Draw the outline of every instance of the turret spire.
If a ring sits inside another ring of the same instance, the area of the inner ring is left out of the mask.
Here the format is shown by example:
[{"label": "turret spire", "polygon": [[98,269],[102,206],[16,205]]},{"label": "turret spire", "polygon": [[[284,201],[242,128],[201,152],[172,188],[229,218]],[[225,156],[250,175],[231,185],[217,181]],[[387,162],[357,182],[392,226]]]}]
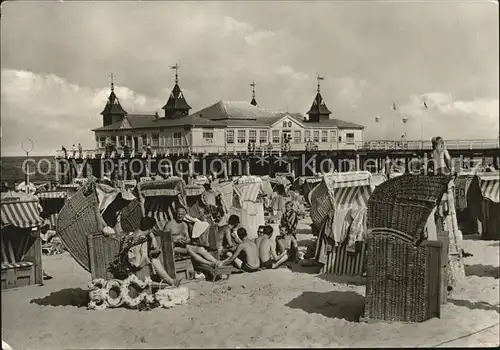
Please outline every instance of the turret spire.
[{"label": "turret spire", "polygon": [[251,104],[255,106],[257,106],[257,103],[255,97],[255,90],[256,84],[257,83],[253,82],[249,85],[252,87],[252,97]]},{"label": "turret spire", "polygon": [[111,91],[106,104],[101,114],[103,117],[103,127],[123,120],[127,113],[123,108],[120,103],[118,98],[114,92],[114,80],[115,76],[112,72],[109,77],[110,77],[110,85]]},{"label": "turret spire", "polygon": [[325,79],[318,74],[317,75],[317,93],[315,98],[310,109],[307,113],[309,116],[309,122],[319,122],[321,118],[328,118],[331,113],[328,109],[322,96],[320,92],[320,81]]},{"label": "turret spire", "polygon": [[165,112],[165,118],[174,118],[188,115],[191,108],[187,103],[183,94],[178,84],[179,81],[178,76],[179,65],[177,63],[169,68],[171,69],[175,69],[175,82],[174,87],[172,91],[166,104],[162,108]]}]

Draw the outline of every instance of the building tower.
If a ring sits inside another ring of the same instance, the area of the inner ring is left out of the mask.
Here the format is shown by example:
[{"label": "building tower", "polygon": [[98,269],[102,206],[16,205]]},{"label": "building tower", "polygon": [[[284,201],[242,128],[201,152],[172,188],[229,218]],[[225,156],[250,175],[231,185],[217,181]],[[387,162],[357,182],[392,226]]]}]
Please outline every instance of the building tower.
[{"label": "building tower", "polygon": [[188,115],[191,108],[186,101],[182,92],[178,84],[178,71],[180,65],[176,64],[170,67],[171,69],[175,69],[175,84],[173,89],[166,104],[161,108],[165,111],[164,117],[170,119],[184,116]]},{"label": "building tower", "polygon": [[250,103],[250,104],[254,106],[258,106],[257,102],[255,98],[255,86],[256,86],[255,82],[251,82],[253,83],[249,85],[252,87],[252,99]]},{"label": "building tower", "polygon": [[332,112],[328,109],[320,92],[320,81],[325,79],[317,74],[317,93],[315,98],[310,109],[307,113],[309,116],[309,122],[318,122],[322,119],[329,119],[329,116]]},{"label": "building tower", "polygon": [[121,122],[128,113],[124,110],[114,92],[114,75],[112,72],[110,76],[111,80],[111,91],[104,109],[100,114],[103,116],[103,126],[105,126],[119,122]]}]

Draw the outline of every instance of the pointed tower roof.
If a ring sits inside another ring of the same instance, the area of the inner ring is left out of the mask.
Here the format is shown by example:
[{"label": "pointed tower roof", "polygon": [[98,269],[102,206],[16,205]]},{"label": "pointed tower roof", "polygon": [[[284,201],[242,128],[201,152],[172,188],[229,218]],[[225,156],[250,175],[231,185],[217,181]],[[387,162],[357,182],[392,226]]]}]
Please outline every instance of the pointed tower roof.
[{"label": "pointed tower roof", "polygon": [[128,114],[121,105],[117,96],[115,95],[114,90],[114,83],[113,79],[115,75],[111,74],[111,92],[108,98],[108,100],[103,110],[100,114],[103,115],[113,114],[120,115],[126,115]]},{"label": "pointed tower roof", "polygon": [[179,67],[177,63],[176,65],[169,67],[176,70],[175,77],[175,84],[167,102],[162,108],[165,112],[165,117],[174,117],[184,115],[186,115],[191,108],[187,102],[179,86],[178,81],[178,71]]},{"label": "pointed tower roof", "polygon": [[312,115],[310,114],[317,115],[330,115],[331,111],[327,108],[326,104],[320,92],[320,81],[325,79],[324,78],[318,75],[317,78],[318,83],[317,86],[317,93],[315,99],[314,99],[311,107],[307,114]]},{"label": "pointed tower roof", "polygon": [[257,102],[255,98],[255,88],[256,84],[255,82],[251,82],[253,83],[249,85],[252,87],[252,99],[250,103],[250,104],[254,106],[258,106]]}]

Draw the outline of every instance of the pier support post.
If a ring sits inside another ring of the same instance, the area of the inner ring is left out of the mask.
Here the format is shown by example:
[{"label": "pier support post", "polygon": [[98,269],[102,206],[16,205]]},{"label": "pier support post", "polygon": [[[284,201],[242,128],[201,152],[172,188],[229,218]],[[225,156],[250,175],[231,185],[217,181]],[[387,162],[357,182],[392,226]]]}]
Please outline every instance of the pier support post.
[{"label": "pier support post", "polygon": [[245,164],[245,173],[247,176],[251,175],[250,170],[250,163],[248,158],[244,160]]},{"label": "pier support post", "polygon": [[361,155],[357,154],[356,155],[355,165],[356,171],[360,171],[361,170],[360,163],[360,156]]}]

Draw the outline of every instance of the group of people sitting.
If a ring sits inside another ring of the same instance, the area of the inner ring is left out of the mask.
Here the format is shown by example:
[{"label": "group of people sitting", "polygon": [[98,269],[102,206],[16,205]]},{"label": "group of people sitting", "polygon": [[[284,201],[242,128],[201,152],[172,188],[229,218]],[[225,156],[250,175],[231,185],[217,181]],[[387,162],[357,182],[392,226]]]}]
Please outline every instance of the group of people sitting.
[{"label": "group of people sitting", "polygon": [[[162,230],[171,235],[174,247],[174,254],[189,255],[193,262],[195,269],[201,264],[213,268],[231,265],[245,272],[253,272],[263,269],[274,269],[289,261],[297,262],[298,258],[298,246],[295,233],[286,226],[280,226],[280,233],[273,239],[274,231],[273,227],[268,225],[259,227],[257,239],[249,239],[247,229],[240,227],[240,218],[234,214],[230,216],[225,225],[220,226],[211,222],[210,216],[202,207],[198,219],[188,216],[185,207],[179,206],[173,219],[166,223]],[[171,278],[159,260],[160,250],[154,231],[157,226],[155,218],[143,217],[139,229],[129,235],[130,238],[142,240],[141,244],[136,244],[128,248],[126,254],[128,264],[134,268],[141,268],[146,265],[150,265],[158,276],[165,282],[171,285],[177,285],[181,282]]]}]

